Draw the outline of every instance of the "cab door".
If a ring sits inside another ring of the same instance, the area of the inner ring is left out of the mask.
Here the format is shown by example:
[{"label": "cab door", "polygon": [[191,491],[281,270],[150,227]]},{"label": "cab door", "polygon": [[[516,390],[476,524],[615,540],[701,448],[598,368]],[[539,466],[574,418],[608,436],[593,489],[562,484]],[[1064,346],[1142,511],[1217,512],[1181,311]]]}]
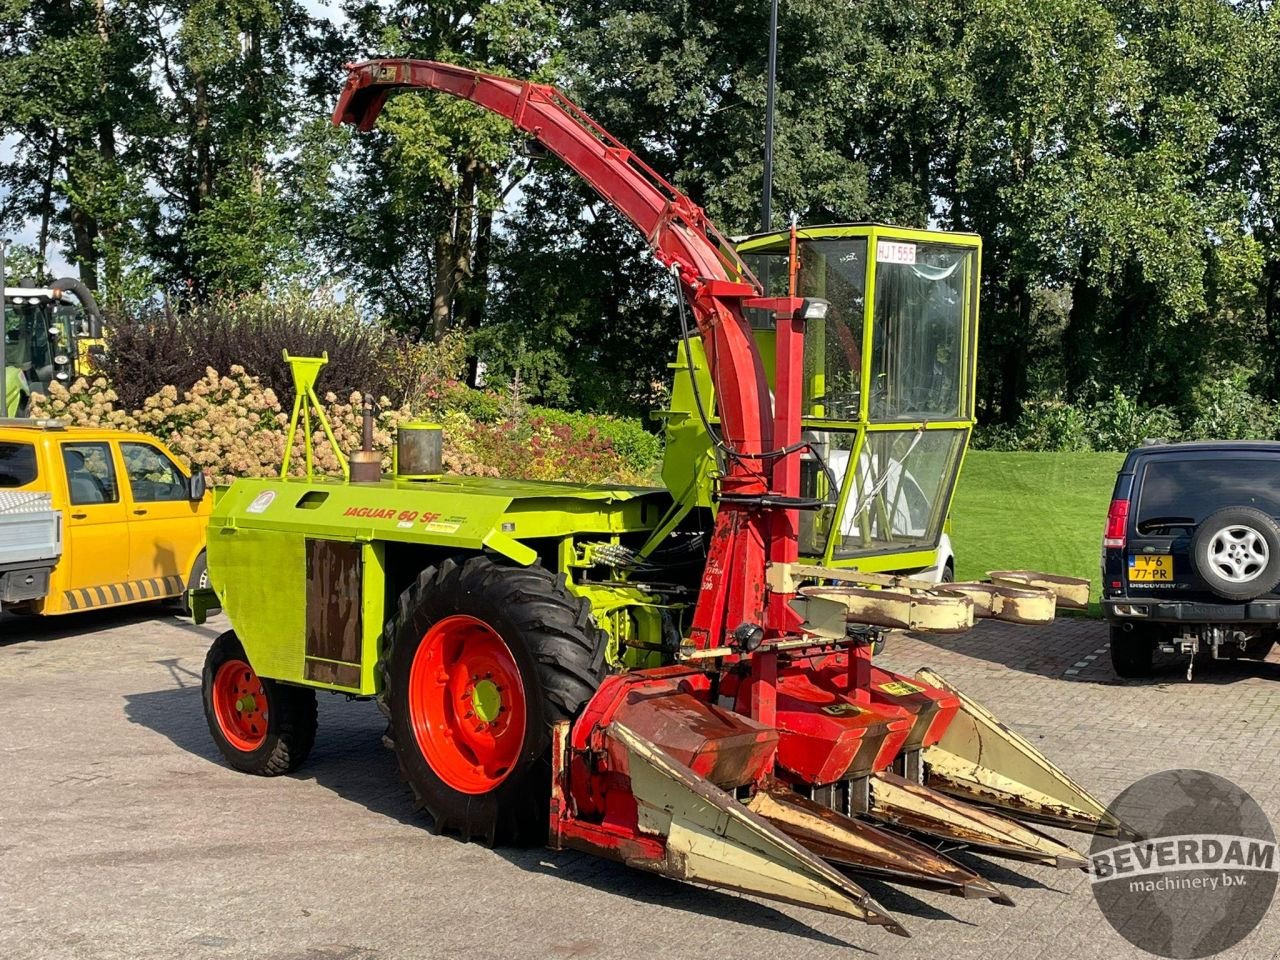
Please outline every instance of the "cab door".
[{"label": "cab door", "polygon": [[162,590],[165,595],[177,595],[186,589],[188,576],[200,547],[205,518],[200,515],[200,501],[190,501],[188,477],[176,463],[156,445],[142,441],[119,441],[119,448],[125,471],[131,525],[130,536],[130,571],[133,579]]},{"label": "cab door", "polygon": [[64,562],[69,561],[71,576],[65,587],[68,607],[74,610],[125,602],[127,598],[121,587],[129,579],[130,533],[125,501],[120,486],[120,472],[111,444],[106,441],[83,441],[68,439],[57,443],[67,492],[64,532]]}]

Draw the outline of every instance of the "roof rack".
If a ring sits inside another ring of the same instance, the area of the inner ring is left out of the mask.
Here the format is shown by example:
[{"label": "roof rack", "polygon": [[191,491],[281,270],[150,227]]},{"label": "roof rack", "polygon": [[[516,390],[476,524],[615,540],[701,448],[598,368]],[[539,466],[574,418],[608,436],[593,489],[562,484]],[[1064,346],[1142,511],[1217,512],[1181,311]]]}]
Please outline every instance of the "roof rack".
[{"label": "roof rack", "polygon": [[11,418],[0,418],[0,427],[13,427],[51,431],[58,430],[66,430],[68,426],[67,422],[51,418]]}]

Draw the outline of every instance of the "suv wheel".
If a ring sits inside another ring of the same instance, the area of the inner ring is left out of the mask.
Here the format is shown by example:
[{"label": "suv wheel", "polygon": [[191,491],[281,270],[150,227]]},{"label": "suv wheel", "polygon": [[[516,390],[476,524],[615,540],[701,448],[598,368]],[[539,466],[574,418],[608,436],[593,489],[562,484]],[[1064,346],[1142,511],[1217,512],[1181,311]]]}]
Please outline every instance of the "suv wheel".
[{"label": "suv wheel", "polygon": [[1272,518],[1262,511],[1248,507],[1230,507],[1214,512],[1200,524],[1191,542],[1192,564],[1212,592],[1225,599],[1239,602],[1251,600],[1271,592],[1280,582],[1280,532]]},{"label": "suv wheel", "polygon": [[1115,673],[1121,678],[1141,678],[1151,676],[1152,672],[1158,628],[1148,624],[1114,624],[1110,624],[1110,656]]}]

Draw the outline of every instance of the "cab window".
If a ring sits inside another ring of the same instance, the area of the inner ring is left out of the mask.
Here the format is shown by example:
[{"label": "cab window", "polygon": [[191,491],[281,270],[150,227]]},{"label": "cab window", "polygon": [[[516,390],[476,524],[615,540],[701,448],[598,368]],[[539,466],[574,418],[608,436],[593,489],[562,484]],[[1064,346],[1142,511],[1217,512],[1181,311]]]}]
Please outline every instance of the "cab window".
[{"label": "cab window", "polygon": [[120,443],[132,498],[136,502],[183,501],[188,499],[187,478],[172,460],[156,448],[143,443]]},{"label": "cab window", "polygon": [[34,481],[38,474],[34,445],[22,443],[0,442],[0,488],[22,487]]},{"label": "cab window", "polygon": [[71,505],[84,505],[119,502],[119,491],[115,469],[108,442],[92,443],[66,443],[61,446]]}]

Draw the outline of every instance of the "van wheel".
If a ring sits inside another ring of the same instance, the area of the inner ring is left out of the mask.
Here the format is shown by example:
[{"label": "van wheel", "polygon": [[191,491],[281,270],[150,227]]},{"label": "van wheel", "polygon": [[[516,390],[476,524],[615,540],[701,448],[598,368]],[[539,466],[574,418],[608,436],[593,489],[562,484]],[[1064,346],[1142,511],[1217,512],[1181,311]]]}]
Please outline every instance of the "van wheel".
[{"label": "van wheel", "polygon": [[1114,624],[1110,624],[1110,656],[1114,671],[1120,678],[1144,678],[1152,675],[1157,631],[1149,624]]},{"label": "van wheel", "polygon": [[545,841],[549,813],[551,725],[577,716],[605,677],[605,635],[593,623],[589,603],[569,593],[563,579],[540,567],[510,567],[476,555],[461,564],[451,559],[425,570],[400,597],[398,614],[386,627],[381,671],[383,681],[379,704],[389,719],[387,742],[394,749],[403,776],[439,832],[452,831],[490,843]]},{"label": "van wheel", "polygon": [[176,598],[179,614],[185,616],[191,616],[192,612],[188,600],[187,591],[205,588],[211,586],[209,575],[206,552],[202,550],[193,563],[192,569],[187,580],[186,589],[183,594]]}]

